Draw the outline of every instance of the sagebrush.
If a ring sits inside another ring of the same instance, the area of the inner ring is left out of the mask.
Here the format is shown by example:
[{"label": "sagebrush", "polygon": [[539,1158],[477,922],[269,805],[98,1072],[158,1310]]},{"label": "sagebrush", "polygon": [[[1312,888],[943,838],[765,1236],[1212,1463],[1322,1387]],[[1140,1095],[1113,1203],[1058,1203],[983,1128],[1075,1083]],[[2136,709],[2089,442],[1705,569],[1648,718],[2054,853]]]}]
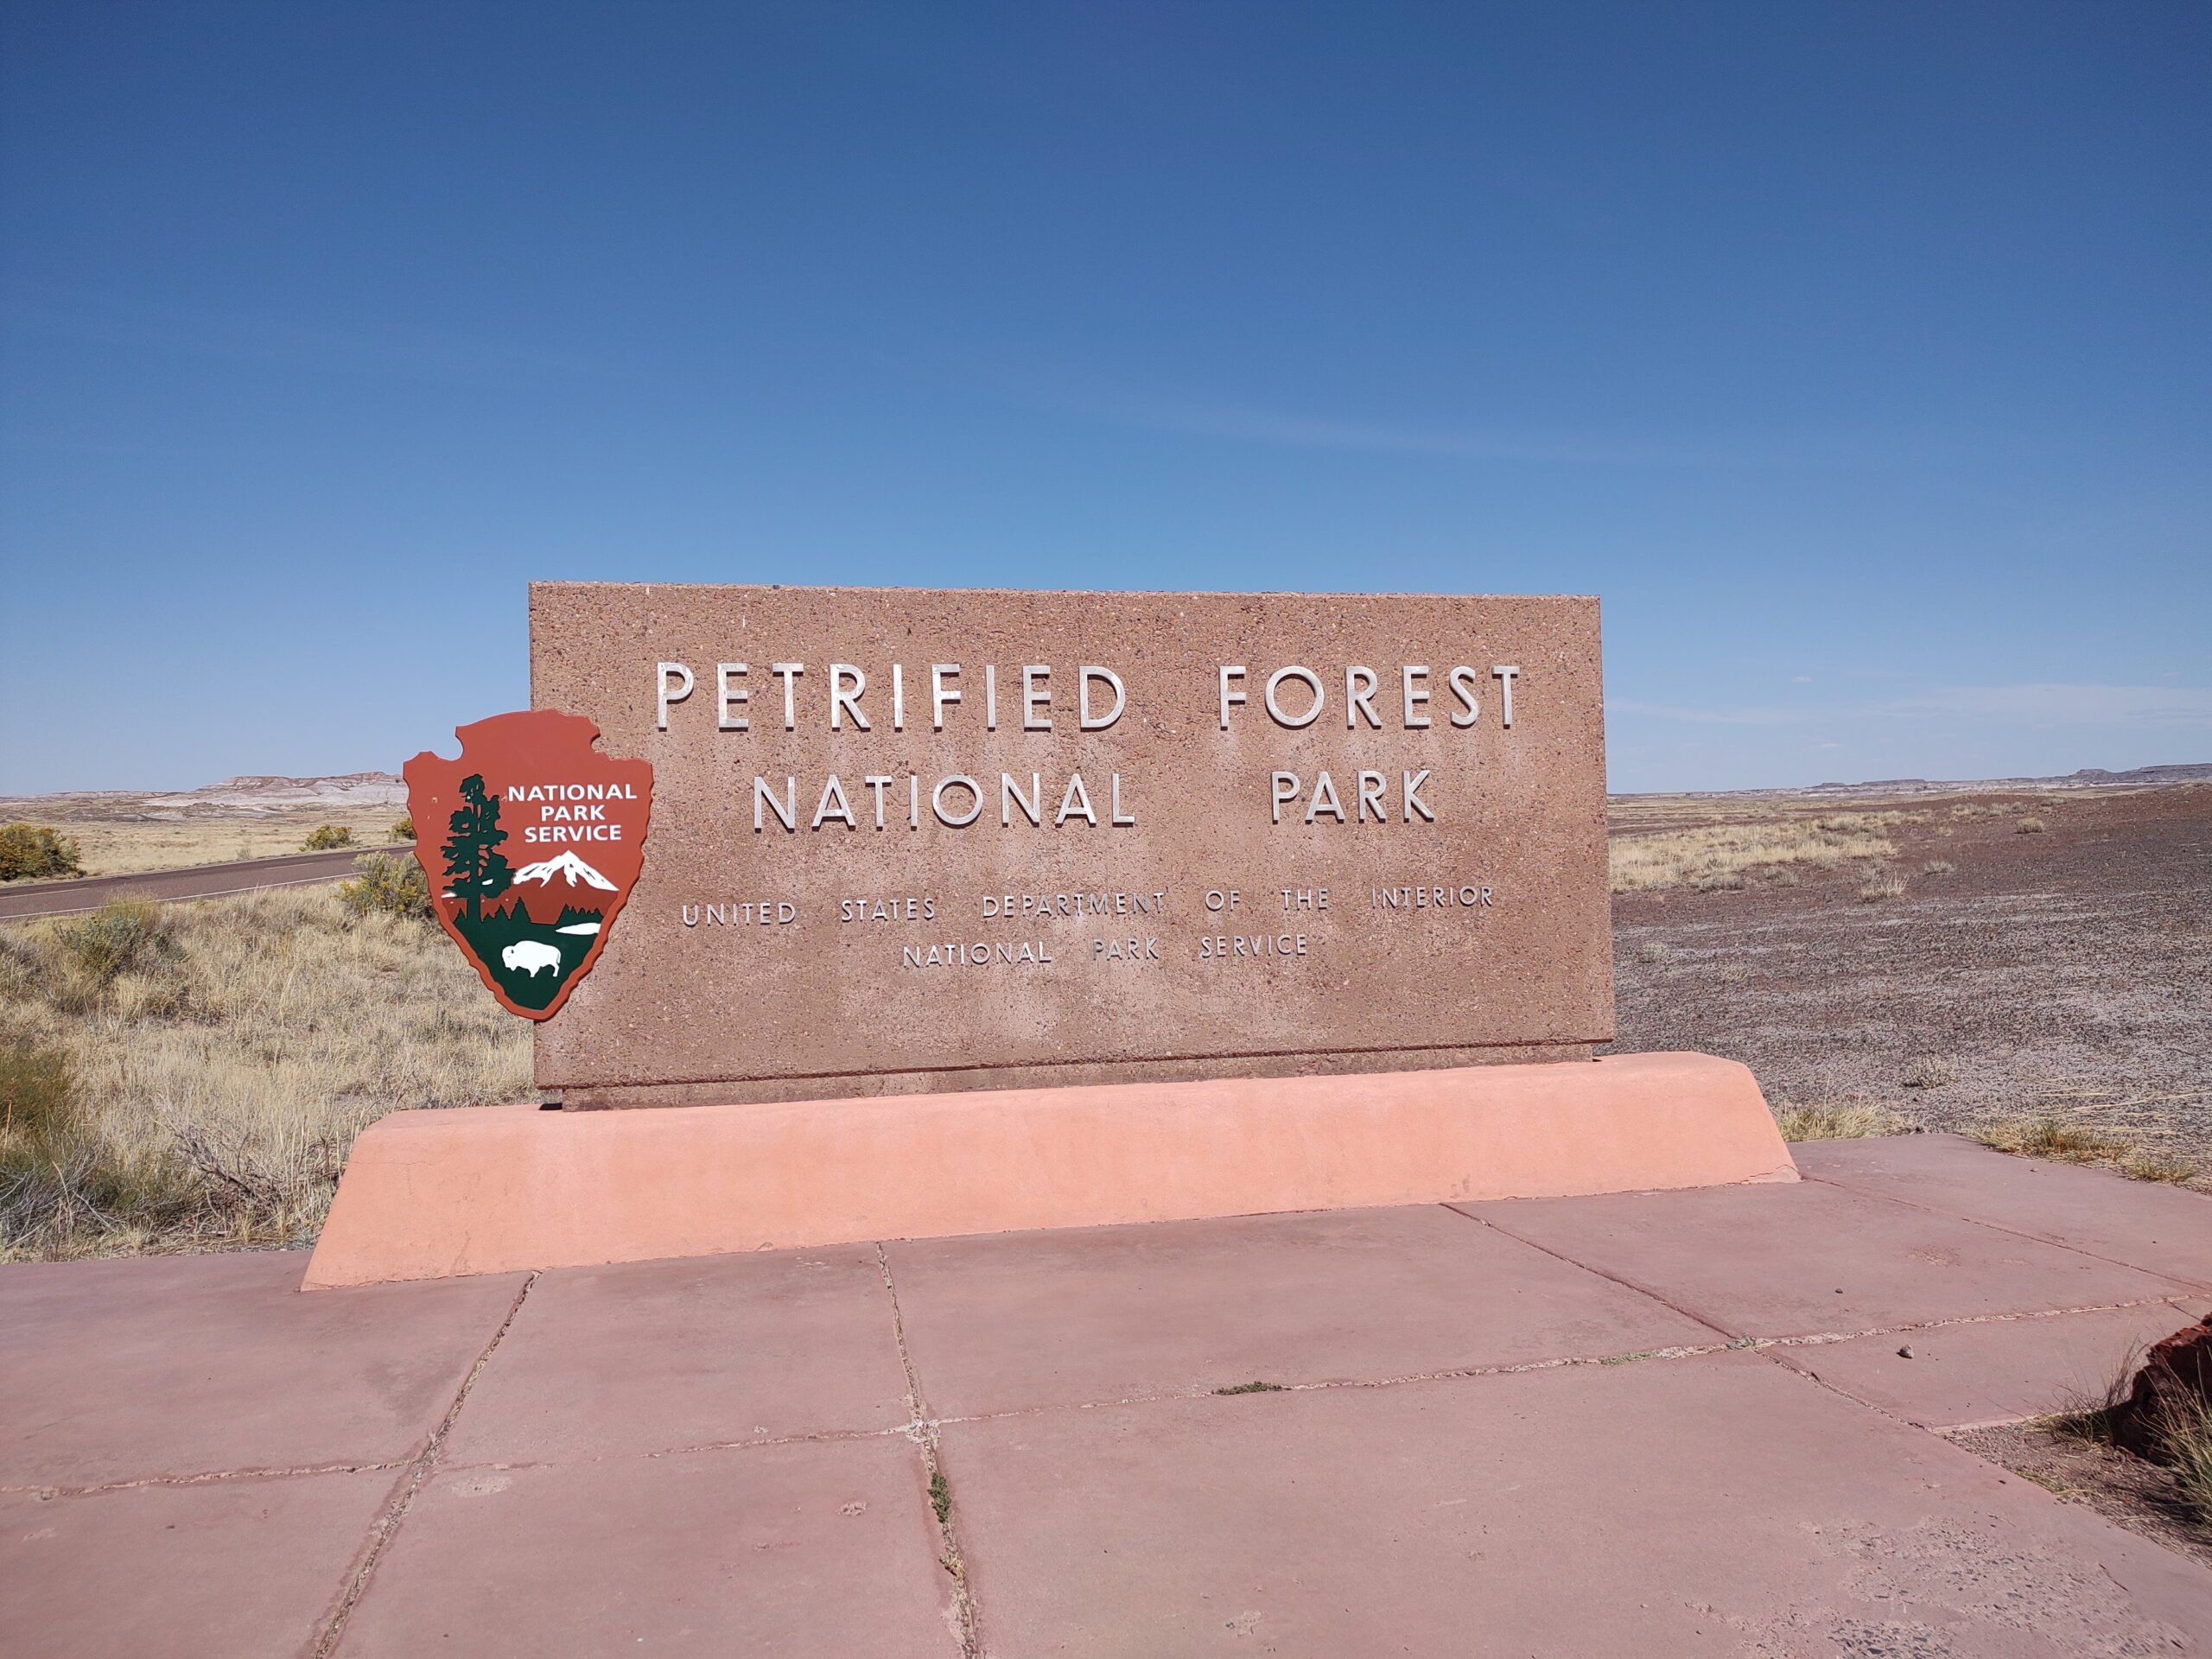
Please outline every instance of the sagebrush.
[{"label": "sagebrush", "polygon": [[0,881],[36,878],[72,876],[83,873],[79,842],[51,827],[20,822],[0,825]]},{"label": "sagebrush", "polygon": [[410,856],[370,853],[355,860],[356,878],[340,886],[340,900],[356,914],[377,912],[428,920],[433,913],[426,877],[419,862]]}]

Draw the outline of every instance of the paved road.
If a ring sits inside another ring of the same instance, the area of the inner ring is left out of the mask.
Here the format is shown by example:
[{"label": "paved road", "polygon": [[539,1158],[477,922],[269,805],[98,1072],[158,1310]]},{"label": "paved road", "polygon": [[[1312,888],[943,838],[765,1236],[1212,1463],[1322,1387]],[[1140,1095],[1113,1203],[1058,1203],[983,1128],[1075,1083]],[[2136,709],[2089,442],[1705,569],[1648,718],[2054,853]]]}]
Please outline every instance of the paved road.
[{"label": "paved road", "polygon": [[107,899],[121,894],[163,901],[209,898],[267,888],[349,879],[354,873],[354,861],[365,852],[412,853],[413,842],[399,842],[168,869],[0,888],[0,921],[73,914],[96,910]]},{"label": "paved road", "polygon": [[[1928,1136],[1801,1147],[1802,1183],[1192,1222],[755,1253],[301,1294],[300,1254],[0,1265],[0,1626],[12,1655],[193,1659],[747,1652],[805,1659],[969,1659],[988,1654],[1638,1656],[1725,1652],[2201,1656],[2212,1639],[2212,1570],[1962,1450],[1934,1430],[2040,1412],[2202,1310],[2212,1263],[2212,1199]],[[545,1115],[548,1155],[572,1119]]]}]

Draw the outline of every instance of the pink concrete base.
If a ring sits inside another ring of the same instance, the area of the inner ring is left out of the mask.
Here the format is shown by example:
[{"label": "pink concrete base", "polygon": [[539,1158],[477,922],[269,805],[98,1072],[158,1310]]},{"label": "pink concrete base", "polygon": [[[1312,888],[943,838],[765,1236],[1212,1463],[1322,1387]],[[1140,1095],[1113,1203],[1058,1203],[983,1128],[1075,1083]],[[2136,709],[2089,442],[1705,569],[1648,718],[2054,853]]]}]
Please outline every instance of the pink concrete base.
[{"label": "pink concrete base", "polygon": [[393,1113],[357,1139],[304,1282],[308,1288],[767,1249],[1269,1212],[1794,1180],[1797,1173],[1750,1071],[1739,1064],[1695,1053],[1656,1053],[1562,1063],[1282,1079],[1226,1079],[618,1112],[552,1113],[525,1106]]}]

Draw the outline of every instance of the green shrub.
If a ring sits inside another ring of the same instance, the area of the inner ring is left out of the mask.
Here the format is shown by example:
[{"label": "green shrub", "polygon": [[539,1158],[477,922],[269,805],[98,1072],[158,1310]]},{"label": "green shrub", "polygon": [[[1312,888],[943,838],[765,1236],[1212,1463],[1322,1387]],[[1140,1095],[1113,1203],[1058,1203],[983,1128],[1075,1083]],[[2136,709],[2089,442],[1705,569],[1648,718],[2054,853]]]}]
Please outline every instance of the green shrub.
[{"label": "green shrub", "polygon": [[194,1202],[186,1172],[171,1160],[156,1156],[124,1157],[111,1147],[82,1110],[67,1057],[59,1050],[24,1042],[0,1040],[0,1246],[54,1255],[67,1253],[76,1240],[123,1228],[155,1226],[188,1210]]},{"label": "green shrub", "polygon": [[92,1163],[73,1093],[73,1079],[66,1056],[59,1050],[18,1042],[0,1044],[0,1243],[19,1247],[52,1241],[67,1234],[82,1205],[76,1196],[84,1174]]},{"label": "green shrub", "polygon": [[317,827],[309,833],[303,844],[304,851],[320,851],[340,849],[353,844],[353,832],[349,827],[325,823]]},{"label": "green shrub", "polygon": [[80,851],[77,842],[50,827],[16,822],[0,827],[0,881],[36,877],[70,876],[81,874]]},{"label": "green shrub", "polygon": [[388,838],[394,842],[412,842],[416,837],[415,828],[410,814],[403,816],[393,823],[388,833]]},{"label": "green shrub", "polygon": [[108,985],[129,968],[148,969],[177,950],[173,938],[158,905],[143,899],[118,897],[110,899],[84,920],[57,928],[55,938],[67,956],[99,985]]},{"label": "green shrub", "polygon": [[418,861],[405,855],[367,854],[355,860],[356,878],[341,885],[339,893],[345,903],[356,915],[380,912],[398,916],[427,918],[433,913],[426,879]]},{"label": "green shrub", "polygon": [[73,1120],[73,1084],[66,1054],[57,1049],[11,1042],[0,1049],[0,1135],[12,1139],[48,1137],[59,1126]]}]

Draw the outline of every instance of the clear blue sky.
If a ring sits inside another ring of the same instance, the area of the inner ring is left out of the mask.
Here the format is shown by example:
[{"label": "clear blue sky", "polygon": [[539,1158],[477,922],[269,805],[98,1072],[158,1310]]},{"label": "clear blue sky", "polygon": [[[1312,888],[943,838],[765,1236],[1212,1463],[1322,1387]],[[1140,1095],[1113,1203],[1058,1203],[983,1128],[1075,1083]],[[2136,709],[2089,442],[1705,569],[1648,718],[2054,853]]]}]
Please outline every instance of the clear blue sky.
[{"label": "clear blue sky", "polygon": [[462,721],[525,702],[524,583],[534,577],[1072,587],[1597,592],[1605,599],[1614,787],[1729,787],[1897,775],[1979,776],[2212,758],[2212,9],[2201,4],[1416,6],[127,6],[17,0],[0,34],[0,791],[194,785],[227,773],[391,768]]}]

